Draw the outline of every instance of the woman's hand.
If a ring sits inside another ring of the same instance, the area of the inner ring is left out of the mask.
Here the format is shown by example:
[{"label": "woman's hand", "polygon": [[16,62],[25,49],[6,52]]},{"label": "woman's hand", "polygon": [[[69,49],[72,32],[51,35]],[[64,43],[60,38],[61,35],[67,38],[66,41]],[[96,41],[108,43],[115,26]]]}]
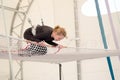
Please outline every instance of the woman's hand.
[{"label": "woman's hand", "polygon": [[62,48],[66,48],[67,47],[59,44],[57,45],[59,46],[55,46],[59,49],[55,52],[55,54],[61,50]]},{"label": "woman's hand", "polygon": [[47,46],[47,45],[45,41],[42,41],[38,43],[40,46]]}]

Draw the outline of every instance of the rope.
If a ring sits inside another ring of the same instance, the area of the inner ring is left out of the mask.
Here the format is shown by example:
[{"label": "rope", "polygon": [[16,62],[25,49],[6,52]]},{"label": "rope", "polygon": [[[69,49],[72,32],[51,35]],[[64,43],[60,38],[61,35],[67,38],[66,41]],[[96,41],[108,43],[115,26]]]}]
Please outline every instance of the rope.
[{"label": "rope", "polygon": [[[98,0],[95,0],[96,9],[99,23],[99,25],[101,33],[103,43],[104,47],[104,49],[108,49],[107,41],[106,38],[104,30],[103,21],[102,23],[102,18],[99,6]],[[115,80],[114,74],[111,61],[110,57],[106,57],[109,69],[112,80]]]},{"label": "rope", "polygon": [[[34,24],[31,19],[30,16],[28,18],[28,13],[26,12],[24,12],[24,16],[25,15],[28,22],[31,26],[32,28],[32,34],[35,35],[36,35],[36,30],[37,24]],[[41,17],[41,23],[43,27],[44,24],[43,19]],[[21,9],[25,10],[22,8],[21,8]],[[41,8],[37,8],[39,9]],[[38,3],[38,2],[37,1],[37,3]],[[38,10],[38,11],[39,11],[40,10]]]},{"label": "rope", "polygon": [[119,49],[118,41],[116,36],[115,27],[113,23],[113,22],[110,9],[109,5],[108,0],[105,0],[107,10],[109,19],[110,25],[111,26],[114,39],[116,48]]}]

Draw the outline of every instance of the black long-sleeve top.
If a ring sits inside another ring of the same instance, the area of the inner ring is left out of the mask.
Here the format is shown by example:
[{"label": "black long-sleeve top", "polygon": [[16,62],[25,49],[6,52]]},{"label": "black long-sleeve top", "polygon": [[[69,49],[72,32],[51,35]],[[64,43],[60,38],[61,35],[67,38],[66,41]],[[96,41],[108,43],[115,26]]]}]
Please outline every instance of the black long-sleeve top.
[{"label": "black long-sleeve top", "polygon": [[52,28],[48,26],[43,25],[45,26],[43,26],[37,25],[36,29],[36,33],[34,36],[32,32],[32,27],[31,27],[27,29],[26,30],[24,33],[24,38],[28,40],[35,41],[37,42],[44,41],[51,45],[55,46],[59,45],[57,43],[53,42],[54,38],[51,37],[52,31],[53,33],[53,28]]}]

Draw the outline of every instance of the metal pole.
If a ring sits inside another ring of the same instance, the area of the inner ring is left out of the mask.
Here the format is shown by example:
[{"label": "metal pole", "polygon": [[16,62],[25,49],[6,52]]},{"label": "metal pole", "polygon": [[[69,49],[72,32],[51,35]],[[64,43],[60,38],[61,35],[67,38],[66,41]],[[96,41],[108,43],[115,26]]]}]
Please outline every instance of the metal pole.
[{"label": "metal pole", "polygon": [[21,80],[23,80],[23,61],[20,61],[20,65],[21,71]]},{"label": "metal pole", "polygon": [[[79,28],[78,15],[78,0],[74,0],[74,10],[75,24],[75,37],[78,38],[79,38]],[[78,80],[81,80],[81,75],[80,74],[81,70],[81,66],[80,61],[77,61],[77,72]],[[76,47],[80,47],[80,41],[78,40],[76,40]],[[77,51],[80,49],[76,48],[76,52]]]},{"label": "metal pole", "polygon": [[62,64],[59,64],[59,80],[62,80]]},{"label": "metal pole", "polygon": [[0,5],[0,8],[4,7],[5,10],[8,10],[14,12],[25,14],[24,13],[23,11],[20,11],[10,7]]},{"label": "metal pole", "polygon": [[[7,45],[8,43],[7,47],[9,55],[9,61],[10,73],[10,80],[13,80],[13,70],[12,57],[10,50],[10,46],[9,37],[7,37]],[[7,30],[6,21],[5,17],[3,4],[3,0],[1,0],[1,5],[3,17],[3,19],[5,30],[6,36],[8,36]]]}]

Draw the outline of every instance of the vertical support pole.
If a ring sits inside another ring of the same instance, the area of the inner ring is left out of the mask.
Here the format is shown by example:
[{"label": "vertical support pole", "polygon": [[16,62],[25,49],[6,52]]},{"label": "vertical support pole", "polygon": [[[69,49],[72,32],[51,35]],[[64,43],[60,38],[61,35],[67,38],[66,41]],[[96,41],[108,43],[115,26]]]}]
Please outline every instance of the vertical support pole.
[{"label": "vertical support pole", "polygon": [[[97,13],[99,23],[101,34],[104,47],[104,49],[108,49],[108,47],[106,38],[103,25],[102,19],[99,6],[98,0],[95,0],[95,2]],[[106,57],[108,65],[108,66],[112,80],[115,80],[114,74],[111,61],[110,57]]]},{"label": "vertical support pole", "polygon": [[20,61],[20,62],[21,74],[21,80],[23,80],[23,60]]},{"label": "vertical support pole", "polygon": [[59,64],[59,80],[62,80],[62,64]]},{"label": "vertical support pole", "polygon": [[[74,11],[75,23],[75,37],[78,38],[79,38],[79,28],[78,15],[78,5],[76,4],[78,4],[77,0],[74,0]],[[76,47],[79,47],[80,41],[78,40],[76,40]]]},{"label": "vertical support pole", "polygon": [[77,71],[78,79],[76,80],[81,80],[81,62],[79,61],[77,61]]},{"label": "vertical support pole", "polygon": [[[78,38],[79,38],[79,28],[78,15],[78,0],[74,0],[74,10],[75,24],[75,37]],[[81,66],[80,61],[77,61],[77,76],[78,80],[81,80],[81,74],[80,76],[81,70]],[[76,40],[76,47],[80,47],[80,41],[78,40]],[[78,48],[76,48],[76,51],[78,51]]]}]

